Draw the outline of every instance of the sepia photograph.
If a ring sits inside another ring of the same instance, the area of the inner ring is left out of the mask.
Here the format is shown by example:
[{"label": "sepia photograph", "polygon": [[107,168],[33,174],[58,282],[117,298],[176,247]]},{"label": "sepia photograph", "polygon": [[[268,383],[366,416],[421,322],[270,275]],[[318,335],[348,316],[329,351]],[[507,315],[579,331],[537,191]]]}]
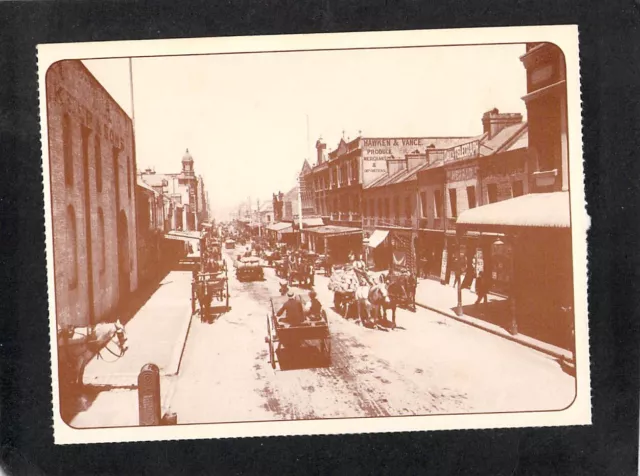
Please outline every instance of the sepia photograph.
[{"label": "sepia photograph", "polygon": [[590,424],[586,246],[587,218],[584,203],[577,27],[559,26],[39,45],[38,49],[50,314],[54,430],[57,443]]}]

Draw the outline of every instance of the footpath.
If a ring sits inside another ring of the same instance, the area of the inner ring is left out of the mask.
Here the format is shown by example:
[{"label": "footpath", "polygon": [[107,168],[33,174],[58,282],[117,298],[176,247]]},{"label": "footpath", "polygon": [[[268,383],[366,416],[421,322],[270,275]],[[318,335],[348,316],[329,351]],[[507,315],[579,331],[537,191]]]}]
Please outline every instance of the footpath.
[{"label": "footpath", "polygon": [[[472,326],[526,346],[561,360],[572,366],[574,362],[574,357],[570,351],[522,334],[513,335],[507,331],[500,321],[504,318],[502,310],[506,309],[506,299],[501,296],[488,294],[488,304],[483,303],[475,305],[478,295],[469,289],[462,289],[462,315],[458,315],[455,311],[458,301],[457,288],[450,285],[443,285],[438,281],[427,279],[419,279],[416,292],[416,305],[455,320]],[[385,271],[371,273],[377,277]]]},{"label": "footpath", "polygon": [[478,295],[467,288],[462,290],[462,315],[456,314],[455,309],[457,305],[457,289],[450,285],[443,285],[439,282],[428,279],[421,279],[418,283],[416,294],[416,305],[443,315],[450,318],[470,325],[526,346],[568,362],[573,362],[573,354],[567,350],[522,334],[513,335],[502,326],[491,321],[492,319],[500,321],[502,316],[491,315],[491,309],[506,309],[506,299],[501,296],[488,294],[488,304],[483,303],[475,305]]},{"label": "footpath", "polygon": [[161,377],[174,377],[178,372],[191,321],[191,273],[187,271],[171,271],[160,283],[158,288],[125,326],[128,349],[122,357],[116,357],[105,348],[86,365],[83,377],[83,385],[108,388],[136,388],[139,371],[145,364],[152,363],[159,367]]}]

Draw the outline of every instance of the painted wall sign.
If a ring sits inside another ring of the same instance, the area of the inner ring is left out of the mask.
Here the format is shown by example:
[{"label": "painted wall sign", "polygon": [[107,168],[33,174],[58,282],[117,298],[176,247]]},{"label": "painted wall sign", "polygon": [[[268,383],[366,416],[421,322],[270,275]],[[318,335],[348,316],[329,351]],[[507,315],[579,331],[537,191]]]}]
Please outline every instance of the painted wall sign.
[{"label": "painted wall sign", "polygon": [[423,153],[426,146],[428,145],[428,138],[367,138],[361,139],[362,159],[362,180],[364,185],[369,184],[387,173],[387,160],[397,159],[404,159],[405,155],[414,153],[418,151]]},{"label": "painted wall sign", "polygon": [[446,178],[447,182],[454,182],[471,180],[476,177],[476,169],[475,165],[470,167],[465,167],[446,170]]},{"label": "painted wall sign", "polygon": [[475,140],[470,142],[454,147],[444,150],[444,162],[446,163],[458,160],[478,157],[479,153],[479,140]]}]

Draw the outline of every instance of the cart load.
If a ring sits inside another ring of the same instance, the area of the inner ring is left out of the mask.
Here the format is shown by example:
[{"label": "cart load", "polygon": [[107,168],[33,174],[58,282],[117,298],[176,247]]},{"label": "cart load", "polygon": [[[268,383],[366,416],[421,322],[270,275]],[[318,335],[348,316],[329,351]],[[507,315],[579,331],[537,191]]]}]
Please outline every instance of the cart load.
[{"label": "cart load", "polygon": [[247,280],[261,280],[265,277],[261,260],[257,257],[250,256],[248,257],[242,257],[235,262],[236,272],[236,276],[240,281]]},{"label": "cart load", "polygon": [[352,267],[339,268],[335,267],[331,275],[328,285],[328,289],[335,292],[346,293],[355,293],[359,282],[357,275]]}]

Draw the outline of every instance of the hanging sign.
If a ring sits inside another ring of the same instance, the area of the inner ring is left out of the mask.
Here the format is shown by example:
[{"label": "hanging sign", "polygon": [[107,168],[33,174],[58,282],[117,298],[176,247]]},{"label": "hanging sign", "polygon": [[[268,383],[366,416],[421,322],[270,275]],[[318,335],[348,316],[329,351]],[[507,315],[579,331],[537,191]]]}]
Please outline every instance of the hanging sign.
[{"label": "hanging sign", "polygon": [[441,272],[440,279],[442,283],[445,283],[446,279],[447,269],[448,253],[446,248],[443,249],[442,257]]},{"label": "hanging sign", "polygon": [[482,272],[484,271],[484,265],[483,252],[481,248],[477,248],[476,250],[475,261],[475,268],[476,276],[477,276]]}]

